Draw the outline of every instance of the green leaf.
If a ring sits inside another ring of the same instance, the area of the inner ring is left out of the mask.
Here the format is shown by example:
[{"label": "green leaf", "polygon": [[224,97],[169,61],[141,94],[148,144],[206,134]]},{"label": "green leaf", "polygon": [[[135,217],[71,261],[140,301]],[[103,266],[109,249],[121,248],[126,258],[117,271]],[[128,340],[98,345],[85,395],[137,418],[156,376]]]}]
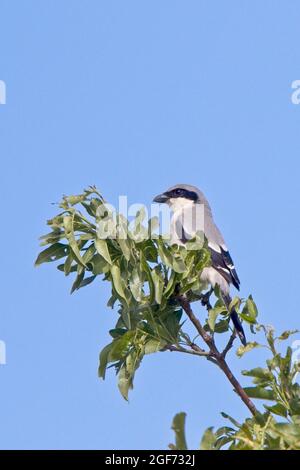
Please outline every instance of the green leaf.
[{"label": "green leaf", "polygon": [[256,324],[256,320],[255,320],[249,316],[243,313],[240,313],[239,315],[242,320],[244,320],[244,321],[252,326],[252,325]]},{"label": "green leaf", "polygon": [[186,413],[182,412],[177,414],[176,414],[173,420],[172,427],[172,429],[175,433],[175,440],[176,446],[174,447],[178,450],[186,450],[188,449],[185,435],[185,427]]},{"label": "green leaf", "polygon": [[278,338],[275,339],[280,340],[282,340],[280,341],[288,339],[290,336],[295,334],[299,332],[299,330],[288,330],[284,331]]},{"label": "green leaf", "polygon": [[69,253],[64,264],[64,272],[67,277],[70,273],[72,268],[72,264],[74,260],[73,255],[72,253]]},{"label": "green leaf", "polygon": [[136,336],[135,341],[135,346],[126,357],[126,369],[131,378],[131,383],[133,386],[133,380],[136,369],[139,367],[141,360],[144,354],[143,349],[143,343],[144,339],[142,338],[137,338]]},{"label": "green leaf", "polygon": [[142,298],[142,293],[143,282],[141,278],[141,274],[138,269],[139,268],[135,267],[132,272],[129,281],[130,290],[133,296],[137,302],[140,302]]},{"label": "green leaf", "polygon": [[220,428],[215,432],[215,436],[218,437],[220,437],[224,435],[228,435],[233,433],[235,430],[234,428],[226,426],[224,426]]},{"label": "green leaf", "polygon": [[273,354],[275,354],[275,347],[274,332],[274,328],[272,327],[267,329],[264,327],[262,328],[265,328],[266,336],[268,343]]},{"label": "green leaf", "polygon": [[256,318],[258,315],[258,310],[256,305],[251,295],[247,298],[246,304],[248,308],[248,312],[251,317]]},{"label": "green leaf", "polygon": [[287,409],[280,403],[275,404],[277,405],[271,406],[264,405],[264,408],[271,412],[272,413],[278,415],[278,416],[287,417]]},{"label": "green leaf", "polygon": [[205,431],[200,444],[200,450],[213,450],[216,439],[216,437],[213,431],[213,427],[210,427]]},{"label": "green leaf", "polygon": [[218,301],[215,306],[214,309],[217,313],[218,315],[222,314],[223,315],[227,315],[228,313],[227,308],[223,305],[218,306],[219,301]]},{"label": "green leaf", "polygon": [[136,344],[136,348],[131,350],[127,356],[124,364],[119,372],[118,379],[118,386],[121,393],[124,398],[128,401],[128,394],[129,390],[133,388],[133,381],[135,372],[139,366],[144,353],[142,352],[139,344]]},{"label": "green leaf", "polygon": [[111,265],[112,265],[112,262],[110,254],[108,248],[106,240],[102,239],[96,239],[95,242],[95,246],[98,253]]},{"label": "green leaf", "polygon": [[153,269],[151,272],[152,277],[154,285],[155,291],[155,301],[159,304],[161,304],[163,291],[164,287],[164,282],[160,272],[159,273],[159,269]]},{"label": "green leaf", "polygon": [[117,339],[115,339],[112,343],[112,345],[110,353],[110,360],[113,361],[117,361],[124,358],[128,353],[132,344],[132,339],[134,335],[134,331],[127,331],[127,332]]},{"label": "green leaf", "polygon": [[246,353],[256,348],[260,347],[260,345],[256,342],[250,342],[245,346],[240,346],[237,351],[236,353],[238,357],[241,357]]},{"label": "green leaf", "polygon": [[140,206],[142,207],[136,212],[135,219],[135,225],[136,227],[143,223],[146,217],[146,212],[144,206]]},{"label": "green leaf", "polygon": [[78,289],[86,286],[90,284],[96,279],[96,275],[92,275],[94,276],[90,276],[82,280],[78,288]]},{"label": "green leaf", "polygon": [[150,354],[158,352],[165,347],[167,343],[166,341],[158,340],[150,339],[152,340],[147,341],[145,345],[144,353],[146,354]]},{"label": "green leaf", "polygon": [[258,312],[256,305],[253,300],[251,295],[248,299],[247,299],[245,304],[241,315],[240,315],[242,319],[251,324],[255,324],[257,322],[257,318]]},{"label": "green leaf", "polygon": [[168,298],[174,293],[177,282],[177,277],[175,272],[173,271],[172,271],[166,287],[164,293],[164,297],[167,298]]},{"label": "green leaf", "polygon": [[250,370],[243,370],[242,373],[245,377],[246,376],[254,377],[266,380],[272,380],[272,375],[268,369],[258,367]]},{"label": "green leaf", "polygon": [[239,309],[241,304],[241,300],[238,296],[234,297],[230,303],[229,307],[228,309],[230,313],[233,310],[237,310]]},{"label": "green leaf", "polygon": [[94,240],[95,236],[95,235],[91,233],[87,233],[85,234],[81,234],[80,236],[80,240]]},{"label": "green leaf", "polygon": [[72,206],[76,205],[77,204],[84,201],[86,199],[86,195],[84,194],[80,194],[82,195],[78,195],[64,196],[64,201],[65,201]]},{"label": "green leaf", "polygon": [[291,446],[293,446],[295,450],[299,450],[300,448],[300,426],[295,424],[289,423],[275,423],[274,427],[276,431],[281,437],[284,440]]},{"label": "green leaf", "polygon": [[77,242],[75,238],[73,224],[73,216],[68,215],[63,217],[63,221],[65,232],[66,237],[69,243],[69,245],[73,253],[73,255],[76,260],[81,266],[86,267],[86,266],[81,256],[79,248]]},{"label": "green leaf", "polygon": [[118,243],[124,256],[127,261],[129,261],[131,257],[131,250],[129,240],[118,239]]},{"label": "green leaf", "polygon": [[149,283],[149,288],[150,292],[149,301],[150,305],[152,303],[155,297],[155,289],[153,280],[151,270],[142,252],[140,254],[140,266],[142,271],[146,274],[148,283]]},{"label": "green leaf", "polygon": [[152,263],[157,263],[157,262],[158,255],[156,247],[153,242],[153,240],[148,240],[144,242],[143,247],[143,254],[146,260],[151,262]]},{"label": "green leaf", "polygon": [[95,215],[95,217],[97,217],[98,209],[102,204],[103,206],[104,200],[102,199],[96,198],[92,198],[90,201],[90,207],[91,211],[93,211]]},{"label": "green leaf", "polygon": [[[294,397],[296,398],[292,398],[289,403],[290,407],[290,412],[293,417],[296,416],[300,417],[300,401],[299,397]],[[298,385],[299,388],[299,384],[294,384],[294,387]],[[300,426],[300,421],[299,424]]]},{"label": "green leaf", "polygon": [[86,266],[90,261],[91,261],[96,251],[95,246],[93,242],[86,250],[82,257],[82,259]]},{"label": "green leaf", "polygon": [[149,218],[148,225],[148,230],[149,238],[152,239],[155,232],[158,227],[159,229],[159,218],[156,216],[155,216],[150,219]]},{"label": "green leaf", "polygon": [[275,396],[273,390],[266,389],[261,387],[245,387],[244,390],[250,398],[264,399],[269,400],[275,400],[276,397]]},{"label": "green leaf", "polygon": [[81,204],[85,209],[88,214],[92,217],[95,217],[96,216],[96,212],[94,207],[92,207],[90,202],[86,202],[82,201]]},{"label": "green leaf", "polygon": [[173,259],[172,255],[166,247],[162,240],[160,239],[157,240],[158,252],[159,256],[161,260],[164,265],[170,268],[173,268]]},{"label": "green leaf", "polygon": [[242,425],[233,418],[231,416],[224,412],[221,412],[221,414],[224,418],[229,420],[232,424],[238,428],[242,427],[240,426]]},{"label": "green leaf", "polygon": [[224,436],[222,437],[217,439],[215,443],[215,447],[217,450],[221,450],[225,445],[233,441],[233,438],[230,436]]},{"label": "green leaf", "polygon": [[214,331],[216,320],[218,316],[218,310],[216,309],[210,309],[208,313],[208,324],[211,330]]},{"label": "green leaf", "polygon": [[122,298],[126,300],[125,292],[124,287],[124,281],[122,280],[121,273],[120,269],[118,265],[113,265],[110,271],[112,276],[113,282],[114,287],[118,295]]},{"label": "green leaf", "polygon": [[42,236],[39,238],[41,241],[41,246],[50,245],[55,244],[53,243],[59,242],[60,239],[64,238],[64,232],[59,228],[60,229],[55,229],[51,232],[47,234]]},{"label": "green leaf", "polygon": [[211,255],[208,249],[204,248],[198,252],[198,259],[195,268],[197,272],[201,272],[203,269],[203,268],[207,267],[211,265]]},{"label": "green leaf", "polygon": [[183,259],[178,256],[175,256],[173,259],[172,266],[173,270],[177,273],[183,273],[187,272],[187,268],[183,260]]},{"label": "green leaf", "polygon": [[288,347],[287,349],[286,356],[282,358],[281,357],[280,366],[281,375],[283,379],[283,380],[288,379],[291,370],[292,362],[291,364],[292,355],[292,351],[291,347]]},{"label": "green leaf", "polygon": [[118,387],[121,394],[126,401],[128,401],[128,396],[129,390],[133,388],[131,376],[127,373],[125,365],[120,370],[118,376]]},{"label": "green leaf", "polygon": [[214,332],[219,334],[224,332],[228,331],[229,327],[229,321],[227,320],[221,320],[215,324],[214,328]]},{"label": "green leaf", "polygon": [[109,334],[114,338],[119,338],[119,337],[124,335],[127,331],[125,328],[115,328],[110,330],[109,329]]},{"label": "green leaf", "polygon": [[[64,272],[65,264],[61,264],[57,266],[57,269],[62,272]],[[76,272],[77,270],[77,265],[72,265],[70,271],[71,272]]]},{"label": "green leaf", "polygon": [[216,297],[221,304],[225,306],[223,298],[221,291],[221,290],[218,284],[217,283],[214,287],[214,293]]},{"label": "green leaf", "polygon": [[[118,299],[117,295],[113,292],[107,303],[107,306],[113,309],[115,304],[116,303]],[[117,322],[122,321],[121,317]]]},{"label": "green leaf", "polygon": [[127,219],[122,215],[120,213],[117,217],[118,228],[118,232],[117,241],[124,256],[127,261],[129,261],[131,257],[131,242],[128,237],[128,224]]},{"label": "green leaf", "polygon": [[82,282],[84,278],[85,272],[84,268],[77,276],[72,286],[71,290],[71,294],[76,290],[78,290],[79,289]]},{"label": "green leaf", "polygon": [[90,261],[89,260],[88,266],[92,268],[91,269],[94,275],[97,275],[109,272],[110,266],[104,259],[101,255],[97,254],[96,253]]},{"label": "green leaf", "polygon": [[102,349],[102,350],[99,357],[99,363],[98,374],[100,378],[105,379],[105,376],[107,365],[109,361],[109,354],[113,346],[113,343],[110,343]]},{"label": "green leaf", "polygon": [[139,243],[144,241],[148,239],[148,230],[149,229],[144,226],[143,227],[143,222],[146,216],[145,208],[142,206],[140,210],[137,211],[134,221],[129,225],[131,229],[133,224],[133,228],[129,233],[130,238],[136,243]]},{"label": "green leaf", "polygon": [[43,263],[55,261],[66,256],[67,256],[69,250],[68,245],[67,245],[60,243],[54,243],[54,244],[42,251],[38,256],[35,262],[35,266],[39,266]]}]

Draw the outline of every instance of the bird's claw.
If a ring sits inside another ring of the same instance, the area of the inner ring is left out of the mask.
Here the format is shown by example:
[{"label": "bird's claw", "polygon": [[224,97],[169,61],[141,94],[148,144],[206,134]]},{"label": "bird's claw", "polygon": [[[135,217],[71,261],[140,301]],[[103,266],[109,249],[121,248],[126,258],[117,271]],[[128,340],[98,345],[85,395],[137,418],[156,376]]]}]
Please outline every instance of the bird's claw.
[{"label": "bird's claw", "polygon": [[201,304],[209,309],[211,309],[210,298],[211,295],[213,291],[211,288],[206,294],[202,294],[201,297]]}]

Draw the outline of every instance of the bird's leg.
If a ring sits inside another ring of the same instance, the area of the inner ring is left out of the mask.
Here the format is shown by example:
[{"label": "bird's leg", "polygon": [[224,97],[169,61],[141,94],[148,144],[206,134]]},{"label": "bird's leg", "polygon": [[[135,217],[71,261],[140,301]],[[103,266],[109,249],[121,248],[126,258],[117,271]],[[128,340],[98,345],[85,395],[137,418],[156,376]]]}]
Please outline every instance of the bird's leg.
[{"label": "bird's leg", "polygon": [[180,283],[176,283],[174,290],[174,293],[176,296],[180,294]]},{"label": "bird's leg", "polygon": [[202,294],[201,297],[201,304],[207,308],[209,311],[212,307],[210,303],[210,298],[212,294],[214,291],[215,290],[211,287],[209,291],[205,294]]}]

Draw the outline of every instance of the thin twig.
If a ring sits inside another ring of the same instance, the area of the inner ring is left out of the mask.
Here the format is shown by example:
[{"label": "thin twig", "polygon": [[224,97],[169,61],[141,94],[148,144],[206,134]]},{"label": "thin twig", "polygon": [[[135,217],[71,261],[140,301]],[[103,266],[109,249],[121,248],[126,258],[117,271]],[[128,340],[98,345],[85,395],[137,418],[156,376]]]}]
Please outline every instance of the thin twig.
[{"label": "thin twig", "polygon": [[207,360],[215,364],[216,365],[218,365],[216,359],[212,356],[210,352],[206,351],[205,351],[194,344],[193,347],[191,344],[191,349],[187,349],[179,346],[169,345],[165,346],[163,350],[168,350],[172,352],[180,352],[192,355],[205,357]]},{"label": "thin twig", "polygon": [[181,352],[193,355],[202,356],[206,357],[210,355],[210,352],[209,352],[202,350],[187,349],[180,346],[168,345],[164,348],[171,351]]},{"label": "thin twig", "polygon": [[[257,412],[256,408],[254,404],[245,392],[243,388],[233,374],[228,365],[225,359],[226,354],[220,353],[215,344],[214,339],[211,335],[206,332],[198,318],[195,315],[192,309],[189,301],[186,296],[182,295],[178,295],[177,298],[180,304],[202,338],[209,348],[210,354],[206,357],[210,360],[214,360],[226,376],[231,384],[233,385],[234,389],[241,399],[245,404],[254,416]],[[226,349],[228,345],[231,347],[234,339],[230,339],[228,344],[225,349]]]},{"label": "thin twig", "polygon": [[177,299],[196,329],[199,334],[208,346],[210,347],[214,345],[214,341],[212,337],[209,333],[206,332],[198,318],[194,314],[189,301],[186,296],[182,295],[178,295]]},{"label": "thin twig", "polygon": [[[185,341],[188,346],[192,349],[199,352],[205,351],[203,349],[198,346],[195,342],[190,339],[188,335],[182,332],[181,334]],[[199,336],[198,334],[197,336]]]},{"label": "thin twig", "polygon": [[227,344],[221,354],[223,357],[224,358],[225,358],[230,349],[233,347],[234,340],[236,339],[236,331],[234,330],[231,335]]}]

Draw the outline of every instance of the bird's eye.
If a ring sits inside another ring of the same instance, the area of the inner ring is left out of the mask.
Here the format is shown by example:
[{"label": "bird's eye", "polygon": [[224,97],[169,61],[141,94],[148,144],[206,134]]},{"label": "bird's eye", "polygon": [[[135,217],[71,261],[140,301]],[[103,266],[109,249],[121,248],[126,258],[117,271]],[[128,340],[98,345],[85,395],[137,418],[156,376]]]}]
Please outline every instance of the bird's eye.
[{"label": "bird's eye", "polygon": [[182,189],[178,188],[175,190],[175,194],[178,195],[182,194]]}]

